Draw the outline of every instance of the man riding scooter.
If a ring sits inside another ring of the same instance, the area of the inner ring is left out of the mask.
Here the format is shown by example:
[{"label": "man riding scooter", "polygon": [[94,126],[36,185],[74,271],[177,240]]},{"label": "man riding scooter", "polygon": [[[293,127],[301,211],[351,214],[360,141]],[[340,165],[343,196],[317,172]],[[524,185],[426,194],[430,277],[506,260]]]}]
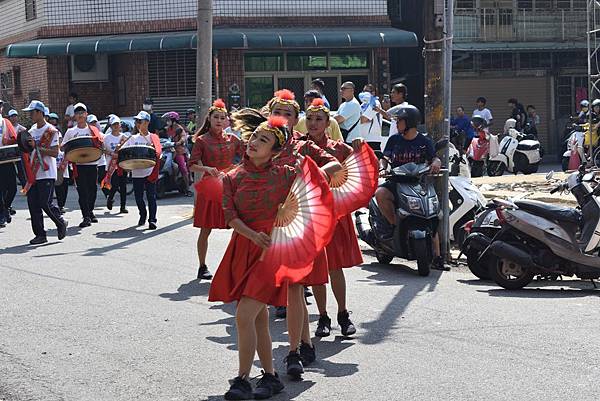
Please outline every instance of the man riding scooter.
[{"label": "man riding scooter", "polygon": [[[417,131],[417,126],[421,121],[421,114],[417,108],[411,105],[407,105],[397,109],[392,117],[395,118],[398,134],[390,137],[384,150],[385,159],[381,160],[383,167],[387,169],[389,160],[392,169],[408,163],[414,163],[419,164],[430,163],[430,173],[435,174],[440,171],[441,161],[435,155],[433,141]],[[389,181],[380,185],[375,195],[376,200],[383,215],[390,225],[390,233],[393,233],[396,222],[396,214],[395,210],[398,203],[395,197],[395,183]],[[432,237],[435,258],[432,267],[439,270],[450,270],[445,267],[443,259],[440,255],[439,238],[437,233]]]}]

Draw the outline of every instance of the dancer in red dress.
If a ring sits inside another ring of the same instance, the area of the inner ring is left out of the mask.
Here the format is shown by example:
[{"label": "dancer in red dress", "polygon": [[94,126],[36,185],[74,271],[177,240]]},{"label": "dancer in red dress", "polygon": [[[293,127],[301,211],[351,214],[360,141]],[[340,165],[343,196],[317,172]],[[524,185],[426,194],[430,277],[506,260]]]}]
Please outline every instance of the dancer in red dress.
[{"label": "dancer in red dress", "polygon": [[[219,177],[226,171],[233,167],[235,157],[243,155],[243,143],[234,135],[224,132],[229,117],[224,103],[221,99],[217,99],[209,110],[205,123],[195,135],[194,144],[189,162],[190,171],[215,177]],[[212,229],[223,229],[227,228],[224,218],[222,205],[220,201],[206,199],[204,195],[196,194],[194,213],[194,227],[201,228],[197,242],[197,249],[199,264],[197,278],[209,280],[212,276],[206,265],[206,258],[208,247],[208,239]]]},{"label": "dancer in red dress", "polygon": [[[272,243],[268,234],[272,229],[278,210],[278,206],[284,202],[296,176],[295,168],[287,166],[279,166],[272,163],[272,159],[285,143],[288,135],[284,119],[272,118],[259,126],[249,140],[246,154],[241,165],[228,173],[223,179],[224,193],[223,199],[225,222],[235,230],[210,288],[209,301],[238,302],[236,313],[236,322],[238,334],[239,372],[225,396],[225,400],[264,399],[280,392],[284,387],[274,370],[271,338],[269,330],[269,317],[267,305],[286,305],[286,286],[277,287],[275,281],[276,273],[279,268],[262,261],[261,254]],[[254,394],[248,380],[255,354],[257,352],[265,375],[258,381]]]},{"label": "dancer in red dress", "polygon": [[[355,334],[356,330],[354,325],[349,318],[349,314],[346,307],[346,283],[344,274],[342,269],[352,267],[364,263],[355,231],[351,215],[347,214],[338,220],[332,241],[326,246],[326,256],[332,289],[338,305],[338,312],[337,319],[343,335],[347,336]],[[326,130],[329,125],[330,114],[322,99],[317,99],[306,109],[306,121],[308,132],[308,138],[342,163],[353,152],[353,148],[342,142],[334,141],[327,137]],[[320,337],[330,336],[331,320],[327,314],[327,294],[325,285],[319,284],[312,287],[320,316],[315,336]],[[360,142],[356,142],[353,146],[360,146]]]}]

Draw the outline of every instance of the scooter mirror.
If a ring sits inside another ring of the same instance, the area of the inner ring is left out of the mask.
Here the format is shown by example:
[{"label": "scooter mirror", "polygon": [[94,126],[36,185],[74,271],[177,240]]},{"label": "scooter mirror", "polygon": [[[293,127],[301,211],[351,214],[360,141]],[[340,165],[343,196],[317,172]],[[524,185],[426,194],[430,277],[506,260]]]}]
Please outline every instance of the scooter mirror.
[{"label": "scooter mirror", "polygon": [[554,171],[552,170],[550,171],[546,174],[546,180],[549,181],[553,178],[554,174]]}]

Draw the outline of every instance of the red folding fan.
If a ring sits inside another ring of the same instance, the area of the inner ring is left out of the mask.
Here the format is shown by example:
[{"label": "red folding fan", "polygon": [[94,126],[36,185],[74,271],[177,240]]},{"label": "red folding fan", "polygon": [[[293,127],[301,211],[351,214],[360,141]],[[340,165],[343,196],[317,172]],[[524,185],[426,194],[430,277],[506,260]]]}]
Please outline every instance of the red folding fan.
[{"label": "red folding fan", "polygon": [[300,167],[300,172],[295,180],[285,201],[279,208],[271,235],[271,245],[265,252],[262,259],[267,263],[281,266],[276,275],[276,281],[278,285],[286,281],[293,283],[298,282],[311,272],[313,261],[331,239],[335,225],[335,218],[333,214],[333,199],[329,186],[313,159],[305,158]]},{"label": "red folding fan", "polygon": [[378,186],[379,166],[379,162],[372,149],[364,142],[359,151],[355,151],[342,163],[343,169],[332,176],[330,183],[334,201],[334,209],[336,217],[339,218],[367,205],[369,201],[373,196]]},{"label": "red folding fan", "polygon": [[195,183],[194,187],[198,196],[200,196],[209,201],[220,202],[222,201],[223,193],[223,178],[224,174],[220,174],[219,176],[213,176],[206,173],[203,178]]}]

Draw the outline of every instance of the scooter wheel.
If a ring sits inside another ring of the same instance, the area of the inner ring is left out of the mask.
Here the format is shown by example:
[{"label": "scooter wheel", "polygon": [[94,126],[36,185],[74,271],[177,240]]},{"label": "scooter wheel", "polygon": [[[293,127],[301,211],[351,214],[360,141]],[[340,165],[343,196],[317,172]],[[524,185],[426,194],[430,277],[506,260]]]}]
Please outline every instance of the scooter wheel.
[{"label": "scooter wheel", "polygon": [[429,275],[431,266],[433,260],[432,251],[426,239],[419,239],[414,241],[414,250],[417,260],[417,266],[419,275],[425,277]]},{"label": "scooter wheel", "polygon": [[496,264],[490,267],[490,273],[493,280],[500,286],[509,290],[514,290],[521,289],[530,283],[533,279],[535,275],[531,267],[529,266],[523,266],[507,259],[497,259]]},{"label": "scooter wheel", "polygon": [[390,264],[394,257],[390,255],[382,253],[378,251],[376,251],[376,257],[379,263],[387,265]]}]

